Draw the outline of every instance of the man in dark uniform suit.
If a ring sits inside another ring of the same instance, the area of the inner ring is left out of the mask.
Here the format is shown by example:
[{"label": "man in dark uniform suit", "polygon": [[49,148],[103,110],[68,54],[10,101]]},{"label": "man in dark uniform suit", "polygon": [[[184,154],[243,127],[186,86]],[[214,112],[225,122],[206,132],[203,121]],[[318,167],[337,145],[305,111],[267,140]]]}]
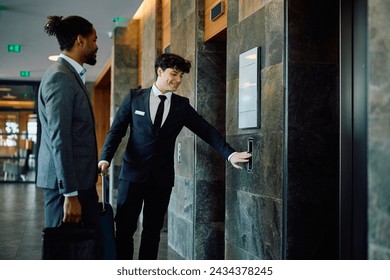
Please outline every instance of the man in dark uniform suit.
[{"label": "man in dark uniform suit", "polygon": [[139,255],[139,259],[157,259],[160,235],[174,182],[174,151],[176,138],[184,126],[191,130],[214,148],[236,168],[241,169],[238,163],[247,161],[251,155],[246,152],[237,152],[227,143],[222,135],[200,115],[195,110],[190,104],[188,98],[180,96],[175,93],[181,83],[184,73],[189,73],[191,65],[189,61],[175,54],[163,54],[156,60],[155,67],[157,78],[153,86],[149,88],[131,91],[119,108],[106,139],[102,150],[98,167],[101,168],[102,174],[106,172],[119,144],[130,125],[130,135],[124,155],[119,179],[116,224],[117,259],[133,259],[133,235],[137,228],[137,222],[143,205],[143,228]]}]

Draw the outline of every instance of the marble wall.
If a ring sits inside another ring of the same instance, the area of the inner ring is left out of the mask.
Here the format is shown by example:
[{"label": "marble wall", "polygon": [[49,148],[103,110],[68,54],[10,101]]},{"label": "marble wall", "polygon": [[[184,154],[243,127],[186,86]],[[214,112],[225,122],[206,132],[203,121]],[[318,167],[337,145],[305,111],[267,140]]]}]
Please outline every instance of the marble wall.
[{"label": "marble wall", "polygon": [[156,77],[154,70],[154,64],[157,56],[161,54],[161,0],[148,0],[143,2],[140,8],[142,16],[140,20],[141,24],[141,36],[140,50],[139,54],[141,56],[139,60],[141,65],[140,64],[141,87],[143,88],[152,86],[153,82],[155,81]]},{"label": "marble wall", "polygon": [[[168,214],[168,245],[187,259],[224,259],[224,220],[225,198],[224,171],[225,161],[209,145],[185,128],[178,137],[177,143],[181,148],[181,161],[175,163],[176,179]],[[226,74],[225,70],[226,58],[226,44],[222,42],[204,42],[204,1],[189,1],[171,2],[171,40],[170,51],[187,58],[192,62],[192,68],[190,73],[186,74],[178,93],[189,98],[191,103],[201,115],[219,130],[223,135],[225,131],[225,116]],[[175,156],[177,158],[177,148]]]},{"label": "marble wall", "polygon": [[[177,147],[175,153],[175,182],[168,211],[168,246],[174,250],[185,259],[194,259],[194,238],[195,226],[194,228],[195,175],[194,171],[195,165],[195,137],[186,127],[179,135],[177,139],[177,146],[180,145],[181,149],[181,158],[180,163],[177,159]],[[170,52],[180,55],[191,61],[192,65],[190,73],[186,74],[177,93],[190,99],[190,105],[195,106],[196,101],[195,94],[196,69],[195,52],[195,33],[196,11],[196,1],[182,0],[171,0],[171,45],[169,46]]]},{"label": "marble wall", "polygon": [[390,97],[390,51],[390,35],[388,31],[390,27],[390,3],[386,0],[368,0],[368,30],[369,36],[368,40],[369,56],[370,65],[368,71],[369,86],[368,91],[368,208],[369,231],[368,234],[368,259],[390,259],[390,214],[389,210],[390,192],[390,176],[388,175],[390,168]]},{"label": "marble wall", "polygon": [[[227,51],[227,84],[226,127],[228,141],[238,150],[246,150],[248,137],[254,138],[254,147],[253,156],[254,168],[252,173],[248,173],[244,170],[237,170],[228,165],[226,172],[225,248],[225,259],[282,259],[282,223],[283,207],[282,203],[283,175],[283,135],[284,89],[283,85],[284,23],[284,4],[283,0],[267,1],[237,1],[230,0],[228,8]],[[261,47],[261,53],[261,105],[258,109],[261,115],[260,129],[238,129],[238,103],[239,55],[244,52],[255,47]]]},{"label": "marble wall", "polygon": [[[129,89],[137,87],[138,67],[138,57],[139,39],[138,39],[140,24],[139,20],[133,20],[127,28],[123,27],[119,27],[115,28],[113,36],[113,47],[111,79],[111,85],[110,116],[110,121],[112,122],[118,109],[125,97],[129,93]],[[128,134],[122,141],[112,161],[110,168],[110,188],[115,189],[117,188],[120,169],[122,163],[122,159],[126,146]]]}]

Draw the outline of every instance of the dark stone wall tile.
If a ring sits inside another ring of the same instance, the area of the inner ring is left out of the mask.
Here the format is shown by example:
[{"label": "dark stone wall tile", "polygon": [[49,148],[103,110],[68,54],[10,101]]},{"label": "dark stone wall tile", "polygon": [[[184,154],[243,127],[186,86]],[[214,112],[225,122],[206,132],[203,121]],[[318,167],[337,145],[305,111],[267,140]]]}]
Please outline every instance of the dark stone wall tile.
[{"label": "dark stone wall tile", "polygon": [[[176,176],[194,179],[194,159],[195,155],[194,146],[194,136],[179,136],[176,141],[176,147],[174,156],[175,160],[174,159],[175,165],[175,172]],[[181,147],[180,158],[180,162],[178,162],[178,146],[180,142]]]},{"label": "dark stone wall tile", "polygon": [[203,224],[197,223],[195,230],[195,239],[197,239],[201,242],[196,242],[196,246],[194,249],[196,253],[197,259],[218,260],[224,260],[224,222],[208,222],[207,224]]},{"label": "dark stone wall tile", "polygon": [[238,24],[239,18],[239,1],[235,1],[229,0],[228,4],[227,21],[227,29],[229,30],[232,26],[236,26]]},{"label": "dark stone wall tile", "polygon": [[195,206],[195,210],[197,214],[195,218],[196,227],[201,224],[206,225],[210,222],[224,222],[225,210],[225,185],[220,181],[211,181],[199,180],[196,181],[195,194],[195,198],[196,202]]},{"label": "dark stone wall tile", "polygon": [[262,72],[261,79],[261,108],[260,106],[261,114],[261,132],[279,132],[283,131],[284,103],[284,96],[283,73],[283,64],[279,64],[270,67],[266,67]]},{"label": "dark stone wall tile", "polygon": [[390,5],[389,1],[383,0],[376,0],[372,1],[368,1],[369,43],[368,41],[370,62],[369,73],[368,114],[368,203],[369,207],[368,216],[369,229],[368,236],[368,259],[385,260],[390,259],[390,209],[389,207],[390,195],[389,187],[390,183],[390,176],[388,175],[390,168],[390,126],[389,122],[390,116],[390,100],[389,96],[390,88],[390,55],[389,51],[390,45],[390,35],[387,31],[390,26],[390,20],[388,16],[390,12]]},{"label": "dark stone wall tile", "polygon": [[[284,102],[283,69],[283,55],[284,45],[283,20],[284,8],[283,1],[276,0],[259,3],[239,3],[239,1],[229,1],[229,14],[232,8],[232,22],[228,23],[227,68],[226,129],[228,142],[239,151],[247,150],[247,141],[250,136],[254,141],[253,161],[254,165],[253,173],[249,173],[245,170],[236,170],[228,163],[226,171],[226,196],[225,259],[281,259],[282,194],[283,162],[282,157]],[[243,52],[255,47],[261,47],[261,81],[260,108],[258,108],[261,118],[260,128],[246,129],[238,129],[238,91],[239,69],[239,55]],[[245,11],[245,17],[239,19],[238,6],[248,4],[249,10]]]},{"label": "dark stone wall tile", "polygon": [[[175,157],[175,170],[176,174],[175,181],[175,186],[171,198],[168,215],[168,245],[185,259],[194,259],[194,217],[197,215],[194,212],[194,203],[196,203],[194,193],[195,176],[194,171],[194,165],[196,156],[194,148],[195,144],[195,135],[185,127],[179,135],[176,142]],[[192,63],[192,67],[189,73],[184,76],[182,83],[177,93],[190,99],[190,105],[194,106],[196,98],[195,88],[196,78],[195,38],[196,34],[195,19],[195,2],[187,0],[171,0],[171,39],[170,52],[175,53],[184,57]],[[179,142],[181,145],[181,163],[177,162],[177,146]]]},{"label": "dark stone wall tile", "polygon": [[141,56],[142,64],[142,71],[141,76],[142,87],[148,87],[152,85],[155,80],[154,63],[157,57],[161,52],[161,37],[159,34],[159,29],[157,29],[158,25],[161,24],[161,15],[162,14],[158,13],[161,1],[154,0],[156,4],[152,5],[147,5],[143,11],[142,28],[142,58]]},{"label": "dark stone wall tile", "polygon": [[188,242],[193,239],[194,232],[193,231],[193,223],[187,220],[175,215],[173,212],[168,215],[168,246],[178,254],[185,259],[189,260],[193,259],[193,242]]},{"label": "dark stone wall tile", "polygon": [[[136,88],[138,84],[137,80],[138,78],[138,35],[134,35],[139,33],[139,21],[134,21],[130,23],[129,28],[119,27],[115,29],[113,39],[114,48],[113,50],[112,65],[111,69],[112,73],[112,78],[113,92],[111,98],[111,117],[114,118],[117,110],[128,93],[130,88]],[[126,145],[128,137],[128,131],[127,134],[123,139],[117,150],[116,155],[112,161],[110,180],[110,184],[116,188],[118,184],[118,178],[122,163],[122,158]]]},{"label": "dark stone wall tile", "polygon": [[[233,26],[228,30],[227,35],[227,40],[232,43],[228,43],[227,50],[227,80],[230,81],[239,77],[239,55],[244,52],[255,47],[262,47],[262,57],[264,57],[265,33],[265,9],[263,8],[249,17],[244,20],[237,25]],[[264,68],[264,61],[262,58],[261,64],[261,68]]]},{"label": "dark stone wall tile", "polygon": [[[190,73],[185,75],[178,94],[188,97],[192,106],[208,121],[224,134],[225,113],[226,75],[223,70],[226,63],[226,47],[217,42],[203,42],[204,22],[204,1],[177,1],[172,1],[171,24],[171,51],[185,57],[192,62],[192,68]],[[223,228],[224,216],[223,212],[224,200],[224,159],[206,143],[187,129],[183,129],[176,141],[182,143],[182,163],[175,163],[176,171],[176,177],[181,176],[187,180],[193,178],[196,189],[194,193],[194,209],[192,225],[197,231],[195,235],[187,239],[185,244],[179,246],[190,246],[195,249],[191,258],[200,259],[214,258],[218,259],[223,258]],[[175,181],[178,187],[182,187],[183,179]],[[180,199],[180,194],[173,193],[172,199]],[[214,207],[202,208],[206,201],[208,205]]]},{"label": "dark stone wall tile", "polygon": [[238,94],[238,90],[239,80],[238,79],[234,79],[232,80],[228,80],[227,82],[227,86],[226,90],[227,94],[226,99],[226,134],[229,135],[237,134],[241,132],[242,133],[244,133],[238,130],[238,101],[239,99]]},{"label": "dark stone wall tile", "polygon": [[281,259],[281,230],[282,204],[282,200],[277,200],[262,196],[227,188],[226,193],[226,203],[232,207],[227,207],[225,225],[226,229],[225,238],[227,242],[232,243],[260,259]]},{"label": "dark stone wall tile", "polygon": [[[254,144],[252,156],[253,158],[253,172],[249,173],[245,170],[238,170],[234,168],[229,164],[226,173],[226,177],[227,187],[257,195],[263,195],[275,199],[282,199],[282,162],[282,134],[280,131],[279,133],[275,133],[247,135],[247,137],[239,136],[229,136],[229,141],[235,146],[246,147],[247,140],[250,136],[253,140]],[[246,168],[246,164],[241,165]],[[228,203],[226,207],[230,207]]]},{"label": "dark stone wall tile", "polygon": [[272,1],[267,5],[265,7],[265,35],[266,41],[264,53],[265,55],[265,66],[269,66],[279,64],[281,64],[283,60],[284,50],[284,1]]},{"label": "dark stone wall tile", "polygon": [[240,247],[235,245],[235,244],[230,242],[226,240],[225,243],[225,260],[259,260],[259,258],[258,257],[251,254],[244,250]]},{"label": "dark stone wall tile", "polygon": [[196,213],[194,226],[195,246],[195,253],[196,259],[224,259],[224,228],[225,206],[225,187],[223,182],[219,181],[211,181],[197,180],[195,191],[195,211]]},{"label": "dark stone wall tile", "polygon": [[168,210],[170,216],[172,214],[183,219],[185,219],[190,223],[192,223],[194,218],[194,181],[190,179],[183,177],[175,176],[175,186],[172,191],[172,196]]},{"label": "dark stone wall tile", "polygon": [[370,62],[369,73],[368,114],[368,203],[369,207],[368,216],[369,229],[368,236],[368,258],[376,260],[390,260],[390,209],[389,205],[390,197],[390,178],[389,174],[390,166],[390,126],[389,122],[390,116],[390,100],[389,96],[390,88],[390,35],[388,31],[390,27],[390,21],[389,17],[390,9],[390,5],[389,1],[383,0],[376,0],[372,1],[368,1],[369,43],[368,41]]},{"label": "dark stone wall tile", "polygon": [[203,180],[212,181],[217,180],[224,181],[225,165],[225,159],[221,156],[209,145],[201,139],[197,137],[196,144],[196,157],[195,176],[197,180]]}]

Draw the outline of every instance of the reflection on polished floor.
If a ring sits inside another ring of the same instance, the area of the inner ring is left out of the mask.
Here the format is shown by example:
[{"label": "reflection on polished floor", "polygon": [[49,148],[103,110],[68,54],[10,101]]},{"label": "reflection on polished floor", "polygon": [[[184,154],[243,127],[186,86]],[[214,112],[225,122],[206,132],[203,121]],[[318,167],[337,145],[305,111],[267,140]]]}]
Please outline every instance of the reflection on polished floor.
[{"label": "reflection on polished floor", "polygon": [[[41,259],[41,232],[44,226],[43,209],[43,191],[33,184],[21,183],[0,183],[0,260],[37,260]],[[165,230],[161,235],[161,239],[159,255],[159,259],[163,260],[170,259],[170,260],[182,258],[167,247],[167,234]],[[138,248],[140,232],[137,232],[135,238],[135,250],[139,249]],[[137,256],[137,251],[134,255]]]}]

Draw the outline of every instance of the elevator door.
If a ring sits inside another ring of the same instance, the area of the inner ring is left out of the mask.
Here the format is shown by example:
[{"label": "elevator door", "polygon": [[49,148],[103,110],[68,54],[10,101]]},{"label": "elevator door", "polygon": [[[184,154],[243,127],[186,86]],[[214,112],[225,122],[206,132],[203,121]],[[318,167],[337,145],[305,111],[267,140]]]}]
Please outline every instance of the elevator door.
[{"label": "elevator door", "polygon": [[341,0],[340,53],[340,124],[340,213],[339,255],[341,259],[367,259],[367,253],[367,129],[367,15],[367,0]]}]

